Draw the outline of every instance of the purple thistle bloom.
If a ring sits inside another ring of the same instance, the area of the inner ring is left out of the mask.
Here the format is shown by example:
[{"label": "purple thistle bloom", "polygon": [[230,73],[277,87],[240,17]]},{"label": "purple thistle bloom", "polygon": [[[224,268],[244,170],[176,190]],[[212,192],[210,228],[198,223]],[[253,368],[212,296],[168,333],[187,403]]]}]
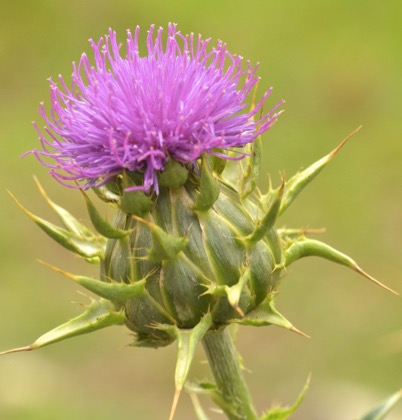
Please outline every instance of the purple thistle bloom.
[{"label": "purple thistle bloom", "polygon": [[[96,43],[90,40],[95,59],[95,66],[91,65],[86,55],[82,55],[78,65],[73,63],[72,86],[68,87],[60,75],[60,87],[50,79],[51,95],[51,111],[48,116],[42,102],[40,112],[47,125],[44,129],[46,137],[35,124],[44,150],[32,150],[40,162],[51,169],[50,173],[63,184],[73,181],[84,181],[84,188],[102,185],[125,170],[143,172],[144,184],[138,188],[148,191],[152,187],[158,192],[157,172],[162,171],[169,158],[184,163],[194,162],[204,153],[214,154],[222,158],[231,159],[224,151],[245,146],[271,127],[278,115],[275,111],[280,103],[267,113],[262,112],[263,105],[271,90],[266,91],[259,103],[250,112],[242,112],[247,106],[245,100],[259,79],[256,75],[257,66],[253,67],[247,61],[247,68],[243,69],[242,57],[230,54],[221,40],[208,52],[209,39],[196,38],[193,34],[185,36],[178,32],[175,24],[169,24],[167,41],[164,48],[161,27],[154,38],[154,25],[149,29],[147,40],[148,56],[140,57],[138,46],[139,26],[133,35],[128,31],[126,56],[122,57],[115,33],[110,29],[109,34]],[[52,158],[53,164],[46,162],[45,158]]]}]

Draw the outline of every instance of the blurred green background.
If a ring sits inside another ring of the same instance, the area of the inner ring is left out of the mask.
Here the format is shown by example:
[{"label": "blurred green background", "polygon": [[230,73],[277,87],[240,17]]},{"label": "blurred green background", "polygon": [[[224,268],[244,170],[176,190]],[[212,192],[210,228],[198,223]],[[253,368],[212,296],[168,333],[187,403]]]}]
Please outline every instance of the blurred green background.
[{"label": "blurred green background", "polygon": [[[360,0],[250,1],[172,1],[84,0],[54,1],[0,0],[0,131],[1,135],[0,196],[1,209],[0,274],[0,350],[28,344],[44,332],[80,312],[70,301],[86,303],[73,284],[35,262],[39,258],[72,272],[96,276],[97,266],[88,266],[53,243],[15,206],[5,190],[9,189],[33,212],[55,220],[34,187],[32,175],[36,174],[53,199],[86,221],[87,217],[80,193],[60,187],[32,157],[18,158],[25,151],[39,146],[31,121],[40,121],[37,111],[40,100],[49,101],[47,77],[71,74],[71,62],[89,49],[88,38],[98,39],[111,25],[125,40],[125,30],[140,25],[144,34],[151,23],[164,26],[170,21],[178,23],[180,30],[226,41],[230,51],[260,63],[260,91],[274,85],[270,104],[286,98],[286,111],[277,125],[264,136],[264,167],[261,187],[266,186],[269,172],[277,184],[283,169],[288,177],[324,155],[361,123],[364,127],[300,198],[279,222],[289,227],[327,227],[321,239],[353,256],[364,269],[401,293],[402,194],[401,81],[402,2],[393,1],[371,2]],[[294,419],[311,420],[353,419],[402,386],[402,301],[349,270],[317,259],[307,259],[292,266],[281,287],[277,306],[295,325],[313,337],[310,341],[284,330],[241,328],[237,342],[247,368],[246,377],[260,411],[274,402],[292,403],[311,371],[312,384],[305,401]],[[174,390],[173,381],[175,345],[157,351],[127,347],[131,340],[129,330],[116,327],[33,352],[6,356],[0,359],[0,419],[167,419]],[[188,394],[182,396],[176,419],[195,418]],[[190,377],[205,379],[208,375],[201,350]],[[402,419],[401,404],[389,419]],[[202,400],[212,418],[220,418],[209,411],[210,401]]]}]

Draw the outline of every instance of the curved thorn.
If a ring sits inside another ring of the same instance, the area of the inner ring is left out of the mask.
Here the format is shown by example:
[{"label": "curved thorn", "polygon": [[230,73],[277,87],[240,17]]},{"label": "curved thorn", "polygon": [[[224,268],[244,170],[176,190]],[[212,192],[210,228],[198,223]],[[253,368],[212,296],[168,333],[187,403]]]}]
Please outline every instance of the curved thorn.
[{"label": "curved thorn", "polygon": [[298,334],[306,338],[311,339],[311,335],[310,337],[309,335],[305,333],[293,326],[292,325],[289,329],[289,330]]},{"label": "curved thorn", "polygon": [[26,351],[30,351],[35,349],[36,348],[31,345],[23,347],[21,347],[13,349],[0,352],[0,356],[13,353],[21,352]]},{"label": "curved thorn", "polygon": [[384,289],[389,291],[394,294],[399,295],[397,292],[375,279],[360,268],[356,262],[353,259],[328,245],[323,242],[311,239],[304,239],[295,242],[288,247],[285,252],[285,266],[288,266],[295,261],[305,257],[314,256],[320,257],[344,266],[350,268]]},{"label": "curved thorn", "polygon": [[377,285],[381,287],[386,290],[387,290],[396,295],[399,296],[399,293],[395,291],[389,287],[380,282],[370,275],[363,270],[356,264],[353,268],[354,270],[368,279]]},{"label": "curved thorn", "polygon": [[334,150],[327,155],[327,157],[329,160],[333,158],[348,141],[351,138],[364,126],[362,125],[361,125],[358,127],[343,140],[342,141]]}]

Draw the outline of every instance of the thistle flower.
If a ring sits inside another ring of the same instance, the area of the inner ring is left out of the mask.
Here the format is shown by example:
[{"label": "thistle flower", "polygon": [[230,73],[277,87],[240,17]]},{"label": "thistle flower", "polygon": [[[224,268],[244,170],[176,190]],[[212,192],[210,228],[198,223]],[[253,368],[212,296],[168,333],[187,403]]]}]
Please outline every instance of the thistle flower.
[{"label": "thistle flower", "polygon": [[[175,25],[169,24],[166,45],[163,45],[162,28],[155,34],[154,25],[149,29],[147,40],[148,56],[140,57],[138,41],[139,27],[135,29],[134,38],[128,30],[125,56],[123,57],[115,33],[110,29],[109,34],[97,42],[90,40],[95,59],[95,66],[91,64],[86,54],[82,55],[78,65],[73,64],[72,84],[70,89],[60,75],[60,87],[51,80],[51,112],[47,116],[43,103],[40,112],[47,124],[44,134],[38,129],[44,150],[32,152],[46,165],[51,168],[51,174],[62,183],[70,181],[82,181],[86,187],[100,186],[125,170],[143,172],[143,185],[138,187],[147,191],[152,187],[158,192],[157,173],[163,170],[169,159],[184,163],[194,163],[204,153],[231,159],[226,150],[245,146],[271,127],[277,116],[274,110],[280,105],[260,116],[264,102],[272,90],[266,92],[259,103],[250,111],[244,111],[249,105],[246,101],[251,90],[259,80],[256,74],[257,66],[253,67],[249,62],[244,66],[243,59],[227,51],[225,44],[220,41],[209,51],[210,39],[205,40],[192,34],[185,36],[178,32]],[[46,163],[43,158],[51,158],[55,163]]]},{"label": "thistle flower", "polygon": [[[177,392],[172,412],[186,380],[197,343],[202,341],[217,383],[196,389],[210,395],[232,419],[257,419],[225,327],[233,323],[255,326],[276,325],[300,333],[276,308],[274,303],[281,280],[290,264],[305,256],[319,256],[352,269],[384,287],[360,268],[354,260],[320,241],[306,237],[313,232],[302,229],[276,229],[276,221],[297,196],[333,158],[350,136],[331,153],[263,195],[256,187],[260,169],[260,135],[269,129],[276,120],[280,103],[264,115],[263,106],[271,90],[267,91],[257,104],[247,102],[250,92],[257,83],[256,68],[247,63],[245,70],[242,58],[229,53],[221,41],[209,51],[209,40],[181,35],[174,25],[169,25],[166,44],[163,48],[162,30],[150,29],[147,40],[148,56],[139,56],[138,27],[133,37],[128,33],[126,56],[122,59],[114,31],[92,46],[95,56],[95,67],[84,54],[73,72],[71,89],[60,76],[61,89],[51,80],[51,111],[49,116],[42,105],[40,113],[48,124],[43,133],[37,128],[44,149],[32,151],[41,162],[51,168],[51,174],[63,184],[78,180],[96,233],[90,231],[69,213],[51,201],[38,183],[39,188],[46,201],[59,216],[64,226],[59,227],[40,218],[19,205],[36,224],[61,245],[89,261],[100,263],[100,280],[72,274],[52,267],[100,297],[92,301],[83,314],[42,336],[30,346],[9,351],[32,350],[70,337],[113,325],[125,325],[135,333],[135,346],[160,347],[178,340],[178,354],[175,380]],[[103,200],[118,208],[116,219],[111,225],[102,217],[85,191],[90,187]]]}]

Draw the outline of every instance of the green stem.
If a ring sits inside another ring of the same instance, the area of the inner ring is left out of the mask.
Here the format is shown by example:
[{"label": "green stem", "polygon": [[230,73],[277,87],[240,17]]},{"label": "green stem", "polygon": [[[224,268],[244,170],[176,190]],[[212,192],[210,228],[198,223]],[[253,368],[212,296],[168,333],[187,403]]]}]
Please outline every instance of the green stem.
[{"label": "green stem", "polygon": [[231,338],[226,328],[222,330],[208,332],[203,339],[203,345],[219,391],[221,392],[225,400],[229,402],[231,408],[226,410],[222,407],[230,420],[256,420],[258,417],[252,403],[250,394],[244,379],[235,348]]}]

